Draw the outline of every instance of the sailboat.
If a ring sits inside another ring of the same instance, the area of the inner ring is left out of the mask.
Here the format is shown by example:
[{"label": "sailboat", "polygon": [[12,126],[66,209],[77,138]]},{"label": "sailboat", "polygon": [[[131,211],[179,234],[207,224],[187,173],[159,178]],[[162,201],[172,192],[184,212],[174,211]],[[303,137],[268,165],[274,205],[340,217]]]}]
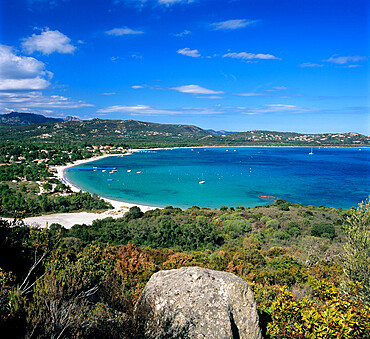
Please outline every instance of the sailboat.
[{"label": "sailboat", "polygon": [[200,183],[198,184],[205,184],[205,180],[203,178],[203,173],[202,176],[202,180],[198,182]]},{"label": "sailboat", "polygon": [[310,151],[309,155],[313,155],[314,153],[313,152],[313,148],[311,146],[311,153]]}]

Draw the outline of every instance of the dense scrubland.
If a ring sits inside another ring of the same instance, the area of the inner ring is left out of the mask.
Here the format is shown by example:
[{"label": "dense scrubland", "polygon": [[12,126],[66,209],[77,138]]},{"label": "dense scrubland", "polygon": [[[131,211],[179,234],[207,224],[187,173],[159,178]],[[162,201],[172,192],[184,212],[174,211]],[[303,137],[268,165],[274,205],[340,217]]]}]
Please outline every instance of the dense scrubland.
[{"label": "dense scrubland", "polygon": [[266,338],[365,338],[370,336],[369,250],[370,212],[368,203],[349,210],[291,204],[283,200],[278,200],[271,205],[252,208],[222,206],[219,210],[195,207],[183,210],[171,206],[142,213],[138,207],[134,207],[119,219],[95,220],[91,226],[75,225],[68,230],[55,223],[46,229],[24,226],[20,220],[10,223],[1,220],[0,287],[0,325],[3,333],[11,333],[11,337],[39,337],[43,338],[80,337],[89,338],[105,336],[131,338],[137,336],[133,315],[134,305],[149,278],[157,271],[195,265],[236,274],[251,284],[257,301],[261,327]]},{"label": "dense scrubland", "polygon": [[[271,205],[252,208],[222,206],[219,210],[196,207],[184,210],[172,206],[143,213],[136,206],[118,219],[95,220],[92,225],[75,225],[69,230],[55,223],[44,229],[22,224],[22,217],[48,213],[84,210],[102,210],[112,207],[94,195],[87,193],[73,193],[54,176],[52,166],[89,158],[95,155],[124,152],[126,147],[189,146],[212,144],[211,139],[224,145],[253,143],[253,139],[262,138],[260,144],[282,144],[282,137],[292,138],[288,145],[307,145],[316,141],[298,140],[302,135],[270,135],[260,131],[224,137],[218,136],[207,137],[208,133],[195,127],[165,126],[135,122],[108,122],[96,119],[89,122],[51,123],[29,126],[0,127],[0,216],[14,218],[13,223],[0,219],[0,328],[2,337],[21,338],[94,338],[98,337],[127,338],[137,337],[133,312],[136,301],[151,275],[157,271],[195,265],[234,273],[251,284],[256,297],[261,327],[266,338],[370,338],[370,284],[369,280],[370,254],[370,214],[368,202],[349,210],[294,204],[279,199]],[[368,143],[368,138],[354,134],[330,136],[328,144],[343,144],[340,140]]]},{"label": "dense scrubland", "polygon": [[[128,148],[203,146],[269,145],[304,146],[352,146],[369,145],[370,140],[368,136],[350,132],[344,133],[304,134],[299,133],[256,130],[225,134],[205,130],[196,126],[188,125],[162,124],[131,120],[111,120],[95,119],[83,121],[62,121],[28,124],[28,120],[19,115],[16,122],[12,119],[2,117],[4,122],[9,124],[0,124],[0,140],[7,142],[38,142],[58,144],[77,143],[85,143],[121,145]],[[32,122],[43,121],[34,118]]]},{"label": "dense scrubland", "polygon": [[[19,143],[7,143],[0,147],[0,215],[4,217],[13,217],[20,218],[50,213],[102,210],[113,207],[101,199],[97,195],[86,192],[72,193],[70,188],[56,178],[52,166],[61,165],[78,160],[90,158],[95,155],[103,155],[101,151],[88,145],[58,145]],[[121,149],[107,147],[111,153],[119,152]]]}]

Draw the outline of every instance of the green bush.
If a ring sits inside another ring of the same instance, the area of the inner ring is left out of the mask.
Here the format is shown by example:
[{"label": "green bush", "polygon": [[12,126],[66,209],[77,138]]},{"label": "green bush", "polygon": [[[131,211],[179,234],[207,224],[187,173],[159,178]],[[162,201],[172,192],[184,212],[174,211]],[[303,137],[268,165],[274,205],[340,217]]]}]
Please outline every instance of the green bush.
[{"label": "green bush", "polygon": [[229,234],[231,238],[236,238],[242,234],[246,232],[250,232],[252,228],[250,224],[248,224],[245,220],[241,219],[237,220],[227,220],[223,221],[224,229]]},{"label": "green bush", "polygon": [[279,224],[280,225],[278,220],[274,219],[272,219],[266,222],[267,229],[268,228],[275,228],[275,229],[279,228]]},{"label": "green bush", "polygon": [[298,222],[294,221],[290,221],[288,224],[288,228],[299,228],[299,226]]},{"label": "green bush", "polygon": [[305,218],[302,220],[302,224],[306,226],[310,224],[310,223],[309,219]]},{"label": "green bush", "polygon": [[343,228],[346,235],[347,242],[344,246],[344,271],[348,280],[360,282],[361,286],[357,298],[370,305],[370,277],[369,273],[370,261],[370,204],[369,200],[360,204],[358,209],[354,211],[352,209],[350,216],[348,216]]},{"label": "green bush", "polygon": [[262,216],[264,217],[261,217],[260,221],[262,222],[260,223],[266,224],[270,219],[271,221],[271,217],[267,216]]},{"label": "green bush", "polygon": [[275,233],[274,231],[274,236],[279,239],[282,240],[287,240],[291,237],[290,236],[287,232],[283,231],[276,231]]},{"label": "green bush", "polygon": [[294,227],[293,228],[289,228],[287,232],[288,232],[290,236],[294,236],[295,237],[301,234],[301,232],[300,228]]},{"label": "green bush", "polygon": [[310,230],[311,235],[316,237],[327,238],[332,240],[335,236],[336,238],[336,233],[335,229],[333,225],[322,222],[318,223],[315,223],[311,228],[311,232]]}]

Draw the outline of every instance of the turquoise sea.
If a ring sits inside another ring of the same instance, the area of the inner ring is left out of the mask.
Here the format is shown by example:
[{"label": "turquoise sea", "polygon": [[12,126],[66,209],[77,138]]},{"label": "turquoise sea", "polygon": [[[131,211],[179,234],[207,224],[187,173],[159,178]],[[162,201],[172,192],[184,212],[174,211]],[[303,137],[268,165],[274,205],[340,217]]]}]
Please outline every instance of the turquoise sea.
[{"label": "turquoise sea", "polygon": [[272,201],[258,196],[273,196],[295,203],[299,202],[305,205],[324,205],[328,207],[336,207],[349,208],[368,198],[370,191],[370,148],[313,148],[314,154],[310,155],[311,148],[305,147],[216,147],[212,148],[188,148],[138,152],[120,157],[109,157],[70,168],[65,172],[69,181],[80,188],[107,198],[134,203],[162,207],[169,205],[184,208],[196,205],[202,207],[218,208],[223,205],[251,207],[267,204]]}]

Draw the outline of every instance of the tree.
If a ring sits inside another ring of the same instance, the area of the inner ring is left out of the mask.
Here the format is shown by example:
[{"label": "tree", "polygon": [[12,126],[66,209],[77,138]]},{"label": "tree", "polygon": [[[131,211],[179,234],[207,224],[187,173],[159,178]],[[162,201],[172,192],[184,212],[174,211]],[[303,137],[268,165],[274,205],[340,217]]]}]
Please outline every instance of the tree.
[{"label": "tree", "polygon": [[344,271],[348,280],[361,282],[362,288],[359,292],[358,296],[360,300],[369,303],[370,301],[370,276],[369,272],[370,262],[370,202],[369,201],[362,202],[356,210],[352,210],[350,216],[348,216],[346,222],[343,227],[347,237],[347,242],[344,246]]},{"label": "tree", "polygon": [[327,238],[332,240],[336,235],[335,229],[333,225],[322,222],[321,222],[313,225],[310,232],[312,236],[318,237]]},{"label": "tree", "polygon": [[52,189],[52,185],[51,184],[47,182],[47,184],[46,182],[43,186],[44,190],[49,191],[53,190]]}]

